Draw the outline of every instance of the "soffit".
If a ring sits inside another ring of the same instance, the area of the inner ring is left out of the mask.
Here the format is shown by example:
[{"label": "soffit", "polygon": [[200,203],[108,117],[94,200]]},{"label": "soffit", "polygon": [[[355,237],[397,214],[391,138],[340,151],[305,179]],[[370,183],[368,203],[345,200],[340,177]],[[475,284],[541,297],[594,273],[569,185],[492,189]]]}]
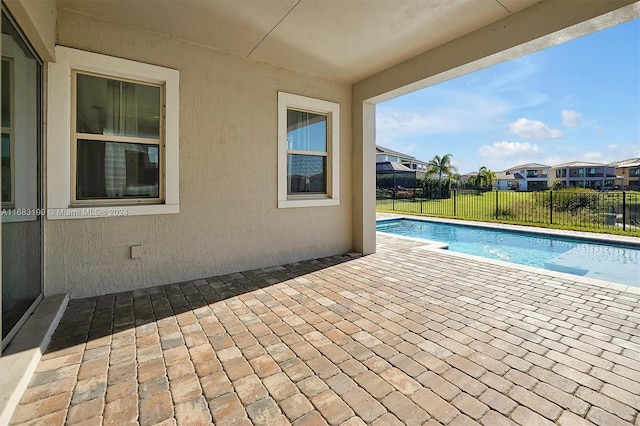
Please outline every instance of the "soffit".
[{"label": "soffit", "polygon": [[137,27],[275,65],[334,80],[353,83],[445,43],[488,25],[537,2],[537,0],[293,0],[69,0],[58,0],[59,7],[94,16],[114,22]]}]

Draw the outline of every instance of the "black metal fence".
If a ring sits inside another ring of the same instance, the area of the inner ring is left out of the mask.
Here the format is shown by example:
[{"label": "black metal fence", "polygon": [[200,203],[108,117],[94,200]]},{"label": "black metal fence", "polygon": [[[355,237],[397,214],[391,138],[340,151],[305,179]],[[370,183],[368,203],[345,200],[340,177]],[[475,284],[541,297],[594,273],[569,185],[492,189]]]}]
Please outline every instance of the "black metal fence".
[{"label": "black metal fence", "polygon": [[548,225],[566,227],[588,231],[595,229],[608,230],[615,229],[640,234],[640,192],[605,192],[564,190],[535,192],[458,190],[452,190],[449,198],[425,198],[421,189],[397,191],[377,190],[377,210],[391,211],[475,220],[494,220],[515,223]]}]

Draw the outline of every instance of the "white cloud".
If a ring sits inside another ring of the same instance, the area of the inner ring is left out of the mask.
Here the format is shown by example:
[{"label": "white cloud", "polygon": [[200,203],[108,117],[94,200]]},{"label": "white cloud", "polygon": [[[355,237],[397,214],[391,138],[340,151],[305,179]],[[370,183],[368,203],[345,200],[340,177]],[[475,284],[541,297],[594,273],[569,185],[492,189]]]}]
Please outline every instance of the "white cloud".
[{"label": "white cloud", "polygon": [[530,156],[538,156],[544,153],[543,152],[538,145],[529,143],[500,141],[502,142],[497,142],[490,146],[488,145],[483,145],[479,150],[479,154],[484,158],[503,159]]},{"label": "white cloud", "polygon": [[[637,143],[623,144],[610,144],[606,146],[604,151],[600,156],[598,161],[605,163],[640,157],[640,143],[636,142]],[[592,157],[596,157],[595,153],[587,153]]]},{"label": "white cloud", "polygon": [[[440,105],[436,107],[413,107],[402,110],[397,108],[385,106],[378,107],[376,113],[376,137],[379,145],[386,146],[391,145],[396,141],[402,139],[461,132],[479,132],[496,126],[496,121],[509,108],[502,100],[480,96],[467,95],[465,99],[457,99],[448,105]],[[449,99],[462,97],[455,93],[448,93]]]},{"label": "white cloud", "polygon": [[567,158],[556,155],[550,155],[544,159],[543,164],[544,164],[552,166],[564,163],[571,161],[572,160],[567,159]]},{"label": "white cloud", "polygon": [[582,116],[581,114],[573,110],[562,110],[561,112],[562,120],[562,124],[566,127],[571,128],[576,127],[580,120],[581,120]]},{"label": "white cloud", "polygon": [[555,139],[564,137],[564,133],[557,129],[550,128],[544,123],[540,121],[530,120],[526,118],[521,118],[516,121],[509,124],[509,131],[525,139],[534,139],[538,140]]},{"label": "white cloud", "polygon": [[545,154],[538,145],[527,142],[517,142],[501,141],[488,145],[484,145],[479,148],[477,159],[480,164],[487,167],[492,170],[496,171],[505,170],[519,164],[534,162],[541,162]]},{"label": "white cloud", "polygon": [[593,127],[594,130],[599,133],[602,134],[606,133],[606,130],[600,126],[596,124],[594,124]]},{"label": "white cloud", "polygon": [[598,162],[602,160],[604,158],[603,157],[602,153],[598,152],[589,152],[582,154],[581,159],[588,162],[590,161],[594,162]]}]

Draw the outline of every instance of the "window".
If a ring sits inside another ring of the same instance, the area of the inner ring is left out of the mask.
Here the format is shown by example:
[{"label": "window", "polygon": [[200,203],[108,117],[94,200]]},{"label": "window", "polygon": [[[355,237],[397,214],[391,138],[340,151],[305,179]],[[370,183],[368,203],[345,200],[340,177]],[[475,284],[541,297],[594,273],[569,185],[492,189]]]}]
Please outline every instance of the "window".
[{"label": "window", "polygon": [[570,171],[570,177],[580,177],[584,176],[584,169],[582,168],[571,168]]},{"label": "window", "polygon": [[49,171],[48,188],[48,219],[172,213],[179,213],[178,174],[178,71],[58,46],[56,50],[57,62],[49,64],[49,125],[47,158]]},{"label": "window", "polygon": [[72,143],[72,162],[75,156],[74,178],[75,197],[71,204],[94,203],[98,200],[118,200],[118,204],[138,203],[146,201],[158,203],[163,201],[160,180],[163,156],[161,133],[162,86],[137,83],[74,71],[72,78],[75,84],[72,96],[75,103],[75,130]]},{"label": "window", "polygon": [[278,208],[339,205],[339,104],[331,102],[280,92],[278,92]]},{"label": "window", "polygon": [[588,169],[587,170],[587,177],[600,177],[604,176],[604,169],[602,168],[590,168]]},{"label": "window", "polygon": [[40,90],[41,84],[40,77],[41,65],[31,49],[7,16],[3,14],[3,27],[1,64],[2,112],[1,150],[2,168],[2,195],[3,223],[13,222],[37,221],[36,207],[38,202],[40,160],[39,155]]},{"label": "window", "polygon": [[630,176],[640,176],[640,168],[633,168],[635,169],[630,169],[629,177]]}]

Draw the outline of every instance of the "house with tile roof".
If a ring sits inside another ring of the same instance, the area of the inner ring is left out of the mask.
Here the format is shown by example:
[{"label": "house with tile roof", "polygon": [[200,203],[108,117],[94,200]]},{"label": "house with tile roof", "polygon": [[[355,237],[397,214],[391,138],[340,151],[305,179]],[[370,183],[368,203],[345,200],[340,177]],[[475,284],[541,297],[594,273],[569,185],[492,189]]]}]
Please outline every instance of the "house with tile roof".
[{"label": "house with tile roof", "polygon": [[585,188],[598,190],[615,188],[616,180],[616,167],[602,163],[577,161],[559,164],[551,167],[551,178],[548,186],[559,186],[563,188]]},{"label": "house with tile roof", "polygon": [[509,173],[505,171],[500,172],[495,172],[496,178],[494,184],[494,188],[500,190],[519,190],[519,180],[524,179],[520,173]]},{"label": "house with tile roof", "polygon": [[615,185],[618,189],[640,191],[640,158],[633,158],[625,160],[612,163],[609,165],[615,167],[615,175],[616,173]]},{"label": "house with tile roof", "polygon": [[546,189],[549,185],[549,181],[548,179],[550,166],[538,163],[528,163],[509,168],[499,175],[504,179],[499,179],[502,183],[502,185],[513,185],[510,187],[504,189],[512,189],[514,185],[518,190],[525,191],[533,191]]},{"label": "house with tile roof", "polygon": [[376,145],[376,163],[389,162],[402,164],[412,170],[419,172],[426,173],[429,167],[428,162],[417,159],[413,156],[396,151]]}]

